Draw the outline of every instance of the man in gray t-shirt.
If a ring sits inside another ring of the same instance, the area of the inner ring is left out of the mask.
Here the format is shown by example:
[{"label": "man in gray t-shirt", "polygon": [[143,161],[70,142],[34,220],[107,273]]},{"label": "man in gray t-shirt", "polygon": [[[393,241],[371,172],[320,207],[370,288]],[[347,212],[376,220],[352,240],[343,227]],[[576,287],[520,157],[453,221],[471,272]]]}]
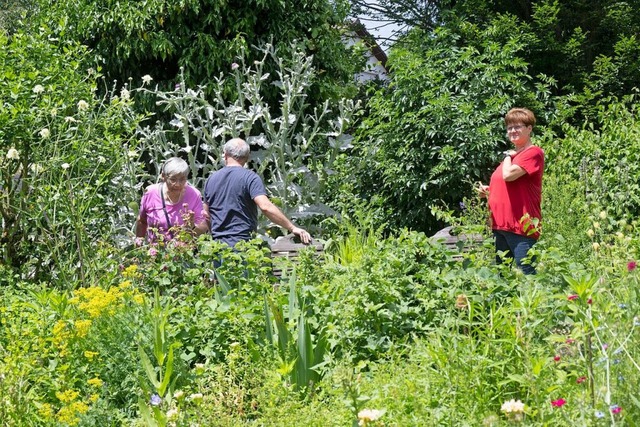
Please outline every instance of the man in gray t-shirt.
[{"label": "man in gray t-shirt", "polygon": [[233,247],[239,240],[250,240],[257,228],[258,208],[274,223],[286,229],[300,238],[305,245],[311,241],[311,237],[307,231],[294,225],[277,206],[272,203],[267,196],[263,182],[256,173],[243,167],[249,159],[250,147],[243,139],[233,138],[224,145],[224,155],[225,167],[211,174],[205,185],[204,192],[205,208],[208,208],[211,221],[211,233],[214,239],[222,241]]}]

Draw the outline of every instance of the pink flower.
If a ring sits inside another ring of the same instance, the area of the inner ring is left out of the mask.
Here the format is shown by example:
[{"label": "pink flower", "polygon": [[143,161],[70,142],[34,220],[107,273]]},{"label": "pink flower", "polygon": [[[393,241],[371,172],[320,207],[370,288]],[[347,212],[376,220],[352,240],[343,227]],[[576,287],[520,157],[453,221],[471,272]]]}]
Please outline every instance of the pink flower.
[{"label": "pink flower", "polygon": [[576,379],[577,384],[581,384],[582,383],[586,380],[586,376],[582,376]]},{"label": "pink flower", "polygon": [[155,248],[151,247],[148,251],[148,255],[152,257],[155,257],[157,254],[157,250]]},{"label": "pink flower", "polygon": [[555,362],[559,362],[561,360],[561,356],[559,355],[555,355],[553,359]]},{"label": "pink flower", "polygon": [[579,296],[574,294],[575,295],[570,295],[566,298],[570,301],[571,301],[575,300],[579,298]]},{"label": "pink flower", "polygon": [[587,304],[591,305],[593,301],[592,302],[592,298],[590,298],[587,300]]},{"label": "pink flower", "polygon": [[559,399],[551,401],[552,408],[553,407],[561,407],[567,403],[566,400],[561,398],[562,399]]},{"label": "pink flower", "polygon": [[238,64],[234,62],[234,63],[231,64],[231,68],[232,70],[236,70],[240,67],[239,66]]},{"label": "pink flower", "polygon": [[627,268],[630,273],[631,272],[636,269],[637,265],[635,261],[630,261],[629,263],[628,261]]},{"label": "pink flower", "polygon": [[610,409],[613,414],[617,414],[621,412],[622,410],[623,409],[619,406],[617,405],[614,405],[610,406]]},{"label": "pink flower", "polygon": [[572,344],[576,341],[574,339],[570,338],[569,337],[566,341],[566,344]]}]

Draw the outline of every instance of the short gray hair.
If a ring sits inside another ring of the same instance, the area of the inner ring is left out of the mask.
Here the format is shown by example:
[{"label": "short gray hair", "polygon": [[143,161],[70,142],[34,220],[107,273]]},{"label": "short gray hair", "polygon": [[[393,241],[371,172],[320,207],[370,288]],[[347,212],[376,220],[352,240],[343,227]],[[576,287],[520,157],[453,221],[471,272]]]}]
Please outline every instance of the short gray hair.
[{"label": "short gray hair", "polygon": [[178,157],[174,157],[169,159],[163,164],[161,172],[165,177],[170,177],[176,175],[188,176],[190,168],[186,161]]},{"label": "short gray hair", "polygon": [[250,146],[241,138],[233,138],[226,142],[224,146],[224,153],[230,156],[234,159],[238,161],[245,162],[249,159],[250,151]]}]

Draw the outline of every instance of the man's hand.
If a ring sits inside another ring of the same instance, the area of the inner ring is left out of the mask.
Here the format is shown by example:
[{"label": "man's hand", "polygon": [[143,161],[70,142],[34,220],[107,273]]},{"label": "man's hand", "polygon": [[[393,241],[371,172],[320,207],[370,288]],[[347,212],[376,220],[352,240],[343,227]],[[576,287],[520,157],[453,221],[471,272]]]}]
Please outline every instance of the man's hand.
[{"label": "man's hand", "polygon": [[305,230],[299,227],[295,226],[291,229],[291,233],[299,237],[303,244],[308,244],[312,241],[310,234]]}]

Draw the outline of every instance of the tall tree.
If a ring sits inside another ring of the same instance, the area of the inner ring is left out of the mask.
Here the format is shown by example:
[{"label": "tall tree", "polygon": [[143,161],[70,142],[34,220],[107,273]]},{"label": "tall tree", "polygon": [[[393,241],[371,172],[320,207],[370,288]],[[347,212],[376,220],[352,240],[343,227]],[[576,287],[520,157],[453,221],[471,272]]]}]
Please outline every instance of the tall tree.
[{"label": "tall tree", "polygon": [[[619,1],[615,0],[494,0],[351,0],[354,13],[368,15],[375,19],[385,20],[407,28],[416,28],[431,31],[439,25],[456,26],[456,21],[472,23],[484,27],[489,26],[494,18],[505,15],[511,16],[518,24],[514,30],[521,33],[528,33],[527,47],[522,54],[530,65],[529,71],[533,76],[541,73],[554,77],[558,82],[558,93],[569,93],[587,89],[592,97],[613,95],[622,96],[635,87],[640,87],[639,55],[640,51],[637,47],[640,36],[640,27],[636,24],[640,19],[640,0]],[[605,85],[593,84],[593,80],[605,80]]]},{"label": "tall tree", "polygon": [[[255,51],[250,46],[271,41],[283,49],[294,40],[303,41],[308,54],[314,55],[314,66],[320,71],[316,94],[322,99],[335,95],[345,83],[352,79],[355,65],[341,39],[341,28],[349,6],[342,0],[248,0],[237,2],[222,0],[82,0],[62,0],[55,2],[38,0],[44,18],[41,22],[51,24],[61,37],[69,37],[86,45],[99,55],[103,71],[109,78],[124,82],[131,78],[135,80],[149,74],[158,82],[174,82],[182,67],[188,85],[205,84],[219,76],[220,72],[228,71],[243,50],[249,54]],[[250,61],[258,58],[248,57]]]}]

